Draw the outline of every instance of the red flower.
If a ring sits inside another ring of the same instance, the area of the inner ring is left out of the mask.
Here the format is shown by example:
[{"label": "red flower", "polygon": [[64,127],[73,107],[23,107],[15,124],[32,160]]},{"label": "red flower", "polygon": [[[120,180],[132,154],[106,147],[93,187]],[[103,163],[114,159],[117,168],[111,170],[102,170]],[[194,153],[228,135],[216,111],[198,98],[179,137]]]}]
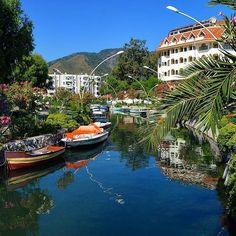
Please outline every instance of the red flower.
[{"label": "red flower", "polygon": [[11,122],[11,118],[8,116],[1,116],[0,119],[0,123],[2,126],[6,126],[10,124]]}]

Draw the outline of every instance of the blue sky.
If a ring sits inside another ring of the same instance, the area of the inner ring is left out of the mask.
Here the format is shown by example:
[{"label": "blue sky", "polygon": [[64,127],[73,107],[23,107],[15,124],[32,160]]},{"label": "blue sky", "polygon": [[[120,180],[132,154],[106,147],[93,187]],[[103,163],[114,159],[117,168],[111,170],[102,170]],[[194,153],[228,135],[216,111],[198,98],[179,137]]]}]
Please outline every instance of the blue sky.
[{"label": "blue sky", "polygon": [[233,12],[224,6],[211,7],[207,6],[208,0],[111,0],[32,0],[21,0],[23,9],[28,16],[33,21],[34,27],[35,51],[43,56],[48,61],[71,54],[75,52],[98,52],[102,49],[123,47],[125,43],[128,43],[131,37],[146,40],[146,45],[148,49],[153,51],[158,47],[160,40],[164,38],[171,29],[193,23],[191,20],[168,10],[165,6],[171,5],[199,20],[207,19],[213,16],[217,16],[220,10],[229,15]]}]

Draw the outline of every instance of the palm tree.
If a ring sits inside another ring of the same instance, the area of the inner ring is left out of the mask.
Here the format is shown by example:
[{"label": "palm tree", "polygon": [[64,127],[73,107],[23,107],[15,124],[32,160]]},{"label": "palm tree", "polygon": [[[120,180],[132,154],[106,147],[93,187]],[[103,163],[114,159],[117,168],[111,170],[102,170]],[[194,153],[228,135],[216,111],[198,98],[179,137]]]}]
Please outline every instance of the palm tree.
[{"label": "palm tree", "polygon": [[[229,107],[236,103],[236,99],[234,85],[236,78],[236,56],[223,49],[218,49],[222,52],[223,56],[205,56],[193,62],[184,70],[183,75],[186,79],[182,83],[177,86],[175,90],[166,93],[163,99],[159,110],[162,111],[156,124],[152,127],[147,127],[151,131],[145,139],[150,141],[149,143],[153,146],[157,145],[157,141],[160,141],[169,131],[179,123],[186,121],[194,121],[197,128],[206,131],[211,131],[214,137],[217,135],[217,130],[218,124],[223,115],[226,113]],[[230,45],[232,49],[236,52],[236,17],[234,16],[231,21],[228,17],[224,16],[225,23],[223,27],[225,28],[224,34],[221,40],[219,40],[221,43]],[[233,9],[236,9],[236,4],[235,0],[228,1],[222,0],[212,0],[209,5],[222,4],[227,5]]]}]

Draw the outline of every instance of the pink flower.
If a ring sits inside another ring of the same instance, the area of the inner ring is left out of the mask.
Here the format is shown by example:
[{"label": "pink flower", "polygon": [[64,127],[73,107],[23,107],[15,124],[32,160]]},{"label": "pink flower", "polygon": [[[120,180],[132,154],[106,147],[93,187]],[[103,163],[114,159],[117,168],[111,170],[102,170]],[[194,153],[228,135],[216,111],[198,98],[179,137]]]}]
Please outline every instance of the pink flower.
[{"label": "pink flower", "polygon": [[0,125],[5,126],[9,125],[11,122],[11,118],[8,116],[1,116],[0,119]]}]

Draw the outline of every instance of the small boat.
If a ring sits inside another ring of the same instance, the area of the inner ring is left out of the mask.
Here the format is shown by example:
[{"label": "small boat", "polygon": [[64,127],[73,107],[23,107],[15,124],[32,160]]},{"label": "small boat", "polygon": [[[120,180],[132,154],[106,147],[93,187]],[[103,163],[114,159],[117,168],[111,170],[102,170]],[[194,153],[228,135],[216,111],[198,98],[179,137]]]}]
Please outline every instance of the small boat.
[{"label": "small boat", "polygon": [[132,116],[132,114],[135,115],[139,115],[137,116],[142,115],[140,116],[145,115],[146,115],[148,110],[147,108],[137,107],[132,107],[129,112]]},{"label": "small boat", "polygon": [[65,133],[65,138],[61,139],[68,147],[74,147],[91,145],[99,143],[104,141],[108,138],[109,132],[105,131],[104,129],[99,127],[95,124],[94,123],[86,126],[81,126],[77,129],[70,133]]},{"label": "small boat", "polygon": [[106,121],[106,122],[101,121],[97,121],[93,123],[95,124],[99,127],[104,129],[108,129],[111,125],[111,122]]},{"label": "small boat", "polygon": [[5,151],[5,158],[7,162],[8,167],[10,170],[14,170],[29,167],[35,166],[50,162],[54,160],[59,156],[65,152],[65,147],[57,146],[46,146],[46,147],[29,151]]}]

